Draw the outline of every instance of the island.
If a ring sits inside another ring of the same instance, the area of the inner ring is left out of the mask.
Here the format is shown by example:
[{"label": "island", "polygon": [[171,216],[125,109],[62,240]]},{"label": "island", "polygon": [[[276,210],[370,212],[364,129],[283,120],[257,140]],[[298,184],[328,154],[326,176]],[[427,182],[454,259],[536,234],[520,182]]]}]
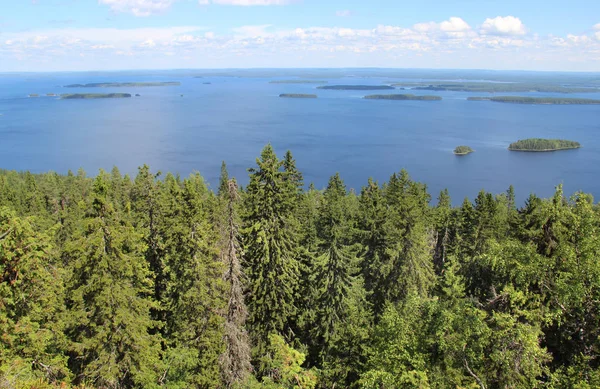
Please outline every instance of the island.
[{"label": "island", "polygon": [[473,101],[489,101],[502,103],[525,104],[550,105],[596,105],[600,104],[600,100],[577,98],[546,97],[540,98],[516,96],[499,96],[497,97],[470,97],[466,100]]},{"label": "island", "polygon": [[393,86],[408,86],[415,90],[445,91],[464,92],[481,92],[496,93],[519,92],[563,93],[589,93],[600,92],[600,89],[593,87],[575,87],[552,84],[521,83],[513,82],[445,82],[443,83],[426,84],[422,83],[394,83]]},{"label": "island", "polygon": [[142,95],[138,94],[135,94],[135,97],[139,97]]},{"label": "island", "polygon": [[95,94],[89,93],[91,94],[62,94],[60,99],[93,99],[116,98],[130,98],[132,95],[128,93],[121,93],[99,94]]},{"label": "island", "polygon": [[514,151],[537,152],[543,152],[563,150],[572,149],[576,149],[581,147],[580,143],[568,140],[552,139],[533,138],[529,139],[520,140],[509,145],[508,150]]},{"label": "island", "polygon": [[268,82],[271,84],[326,84],[327,82],[328,81],[308,80],[276,80]]},{"label": "island", "polygon": [[364,99],[390,100],[405,100],[426,101],[438,101],[442,100],[442,97],[438,96],[429,95],[421,96],[409,94],[391,94],[387,95],[370,95],[364,96]]},{"label": "island", "polygon": [[462,146],[457,146],[453,151],[455,155],[461,156],[469,154],[475,151],[468,146],[460,145]]},{"label": "island", "polygon": [[49,97],[53,97],[58,96],[54,93],[47,93],[46,96]]},{"label": "island", "polygon": [[29,94],[28,97],[39,97],[39,94]]},{"label": "island", "polygon": [[182,84],[179,82],[108,82],[106,83],[99,83],[77,84],[72,84],[63,86],[66,88],[97,88],[120,87],[158,87],[175,86],[179,86]]},{"label": "island", "polygon": [[317,87],[318,89],[331,90],[361,90],[359,91],[368,90],[394,90],[395,88],[391,86],[385,85],[330,85],[326,86],[321,86]]},{"label": "island", "polygon": [[314,94],[292,94],[286,93],[288,94],[280,94],[279,97],[284,98],[317,98],[318,96]]}]

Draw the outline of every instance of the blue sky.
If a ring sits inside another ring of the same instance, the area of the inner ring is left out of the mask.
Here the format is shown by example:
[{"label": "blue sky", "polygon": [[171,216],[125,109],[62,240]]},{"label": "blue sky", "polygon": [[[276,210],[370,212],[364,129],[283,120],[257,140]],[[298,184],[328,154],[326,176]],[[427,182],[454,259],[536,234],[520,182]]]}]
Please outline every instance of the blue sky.
[{"label": "blue sky", "polygon": [[109,70],[130,69],[254,67],[371,67],[475,68],[541,70],[600,71],[600,2],[590,0],[569,2],[553,0],[540,1],[432,0],[411,1],[391,0],[105,0],[0,0],[0,71]]}]

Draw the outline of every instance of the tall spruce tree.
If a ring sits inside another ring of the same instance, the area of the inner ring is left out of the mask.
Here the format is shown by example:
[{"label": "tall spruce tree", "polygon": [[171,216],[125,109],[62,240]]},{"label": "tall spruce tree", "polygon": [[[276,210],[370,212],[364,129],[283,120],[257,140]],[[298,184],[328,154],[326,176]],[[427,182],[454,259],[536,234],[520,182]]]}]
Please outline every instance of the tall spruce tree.
[{"label": "tall spruce tree", "polygon": [[37,379],[43,378],[49,382],[56,383],[69,380],[70,374],[66,365],[63,318],[64,310],[64,269],[58,266],[58,261],[52,257],[53,253],[49,237],[44,233],[35,232],[30,222],[30,218],[24,219],[15,216],[15,212],[5,207],[0,208],[0,387],[5,388],[23,387],[34,384]]},{"label": "tall spruce tree", "polygon": [[252,341],[256,348],[256,355],[261,355],[267,348],[270,334],[289,335],[297,313],[295,302],[298,285],[297,238],[291,212],[295,205],[296,193],[291,191],[282,167],[283,163],[278,159],[271,145],[266,145],[257,161],[257,168],[249,169],[250,177],[245,203],[246,211],[244,218],[244,245],[246,256],[246,269],[249,289],[247,302],[250,314],[248,322]]},{"label": "tall spruce tree", "polygon": [[158,339],[148,333],[153,324],[149,313],[154,304],[150,296],[151,283],[149,270],[143,258],[144,245],[139,234],[116,214],[109,200],[109,187],[107,174],[101,170],[94,182],[92,204],[87,216],[83,221],[84,226],[70,242],[68,249],[72,264],[67,289],[69,316],[67,333],[71,341],[69,365],[75,375],[75,382],[92,384],[98,387],[115,388],[142,387],[148,388],[157,387],[157,373],[160,369]]},{"label": "tall spruce tree", "polygon": [[164,245],[167,283],[164,301],[164,308],[167,312],[164,359],[167,366],[162,374],[161,383],[177,387],[219,388],[221,380],[218,360],[223,351],[223,326],[224,322],[222,313],[225,308],[225,284],[222,278],[223,272],[223,265],[219,257],[217,229],[212,225],[209,215],[213,201],[212,194],[199,174],[195,174],[180,182],[169,174],[165,180],[165,186],[172,200],[165,209],[166,228]]}]

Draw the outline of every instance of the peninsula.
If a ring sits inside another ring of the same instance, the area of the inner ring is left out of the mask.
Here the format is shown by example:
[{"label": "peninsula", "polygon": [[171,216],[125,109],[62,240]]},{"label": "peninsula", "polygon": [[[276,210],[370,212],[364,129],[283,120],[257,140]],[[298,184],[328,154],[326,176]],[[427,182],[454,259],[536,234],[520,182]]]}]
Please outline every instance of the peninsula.
[{"label": "peninsula", "polygon": [[391,86],[385,85],[329,85],[325,86],[321,86],[317,87],[318,89],[331,90],[388,90],[394,90],[395,88]]},{"label": "peninsula", "polygon": [[512,93],[521,92],[564,93],[562,94],[575,93],[599,93],[600,89],[595,87],[575,87],[552,84],[520,83],[506,82],[446,82],[442,83],[427,84],[421,83],[394,83],[393,86],[398,86],[409,87],[415,90],[445,91],[464,92]]},{"label": "peninsula", "polygon": [[97,88],[120,87],[156,87],[175,86],[179,86],[182,84],[179,82],[108,82],[106,83],[99,83],[77,84],[72,84],[63,86],[66,88]]},{"label": "peninsula", "polygon": [[502,103],[525,104],[548,105],[596,105],[600,104],[600,100],[577,98],[547,97],[540,98],[517,96],[499,96],[497,97],[470,97],[466,100],[473,101],[489,101]]},{"label": "peninsula", "polygon": [[316,98],[319,97],[315,94],[280,94],[279,97],[284,98]]},{"label": "peninsula", "polygon": [[116,98],[130,98],[132,95],[128,93],[118,93],[100,94],[96,94],[90,93],[88,94],[62,94],[60,99],[93,99]]},{"label": "peninsula", "polygon": [[457,146],[453,151],[455,155],[461,156],[466,155],[470,153],[474,152],[474,150],[468,146],[460,145],[462,146]]},{"label": "peninsula", "polygon": [[442,100],[442,97],[429,95],[421,96],[409,94],[390,94],[388,95],[368,95],[363,98],[366,99],[390,100],[405,100],[426,101],[438,101]]},{"label": "peninsula", "polygon": [[542,152],[563,150],[580,148],[581,147],[580,143],[568,140],[552,139],[532,138],[530,139],[520,140],[509,145],[508,150],[515,151],[538,152]]}]

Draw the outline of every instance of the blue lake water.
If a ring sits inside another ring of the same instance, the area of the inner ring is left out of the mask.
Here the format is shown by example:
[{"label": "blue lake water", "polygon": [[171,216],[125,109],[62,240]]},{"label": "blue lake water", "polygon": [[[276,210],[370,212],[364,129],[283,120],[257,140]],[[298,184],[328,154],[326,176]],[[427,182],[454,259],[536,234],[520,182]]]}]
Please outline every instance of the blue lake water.
[{"label": "blue lake water", "polygon": [[[461,92],[399,91],[394,93],[436,94],[443,97],[443,101],[386,101],[361,99],[366,94],[395,92],[316,90],[313,84],[268,84],[274,77],[232,77],[206,76],[196,79],[189,74],[161,72],[145,73],[118,72],[110,73],[0,74],[0,168],[43,172],[51,170],[64,173],[81,167],[91,174],[118,166],[122,172],[134,174],[144,162],[154,170],[169,171],[185,175],[198,170],[214,188],[217,183],[221,160],[227,161],[230,174],[247,184],[247,167],[252,167],[264,144],[271,142],[280,156],[290,148],[307,182],[323,188],[332,174],[339,172],[349,188],[360,190],[370,176],[382,182],[404,167],[414,179],[426,183],[434,199],[442,188],[448,188],[456,205],[466,196],[473,198],[481,188],[498,194],[514,184],[519,201],[523,200],[532,192],[545,197],[552,195],[557,184],[562,183],[569,194],[579,190],[591,193],[600,199],[600,106],[522,105],[466,101],[473,94]],[[510,142],[530,137],[561,138],[578,141],[584,146],[580,149],[549,153],[524,153],[507,151]],[[62,85],[80,82],[181,81],[180,87],[65,89]],[[138,93],[142,96],[128,99],[66,100],[42,96],[48,93],[107,93],[111,92]],[[378,84],[390,81],[390,76],[329,78],[329,84]],[[318,93],[319,99],[281,99],[279,93]],[[476,152],[463,158],[453,155],[452,150],[461,143],[471,146]],[[562,95],[600,99],[600,93]],[[549,97],[553,94],[529,93],[521,95]],[[40,93],[40,98],[27,98],[30,93]]]}]

